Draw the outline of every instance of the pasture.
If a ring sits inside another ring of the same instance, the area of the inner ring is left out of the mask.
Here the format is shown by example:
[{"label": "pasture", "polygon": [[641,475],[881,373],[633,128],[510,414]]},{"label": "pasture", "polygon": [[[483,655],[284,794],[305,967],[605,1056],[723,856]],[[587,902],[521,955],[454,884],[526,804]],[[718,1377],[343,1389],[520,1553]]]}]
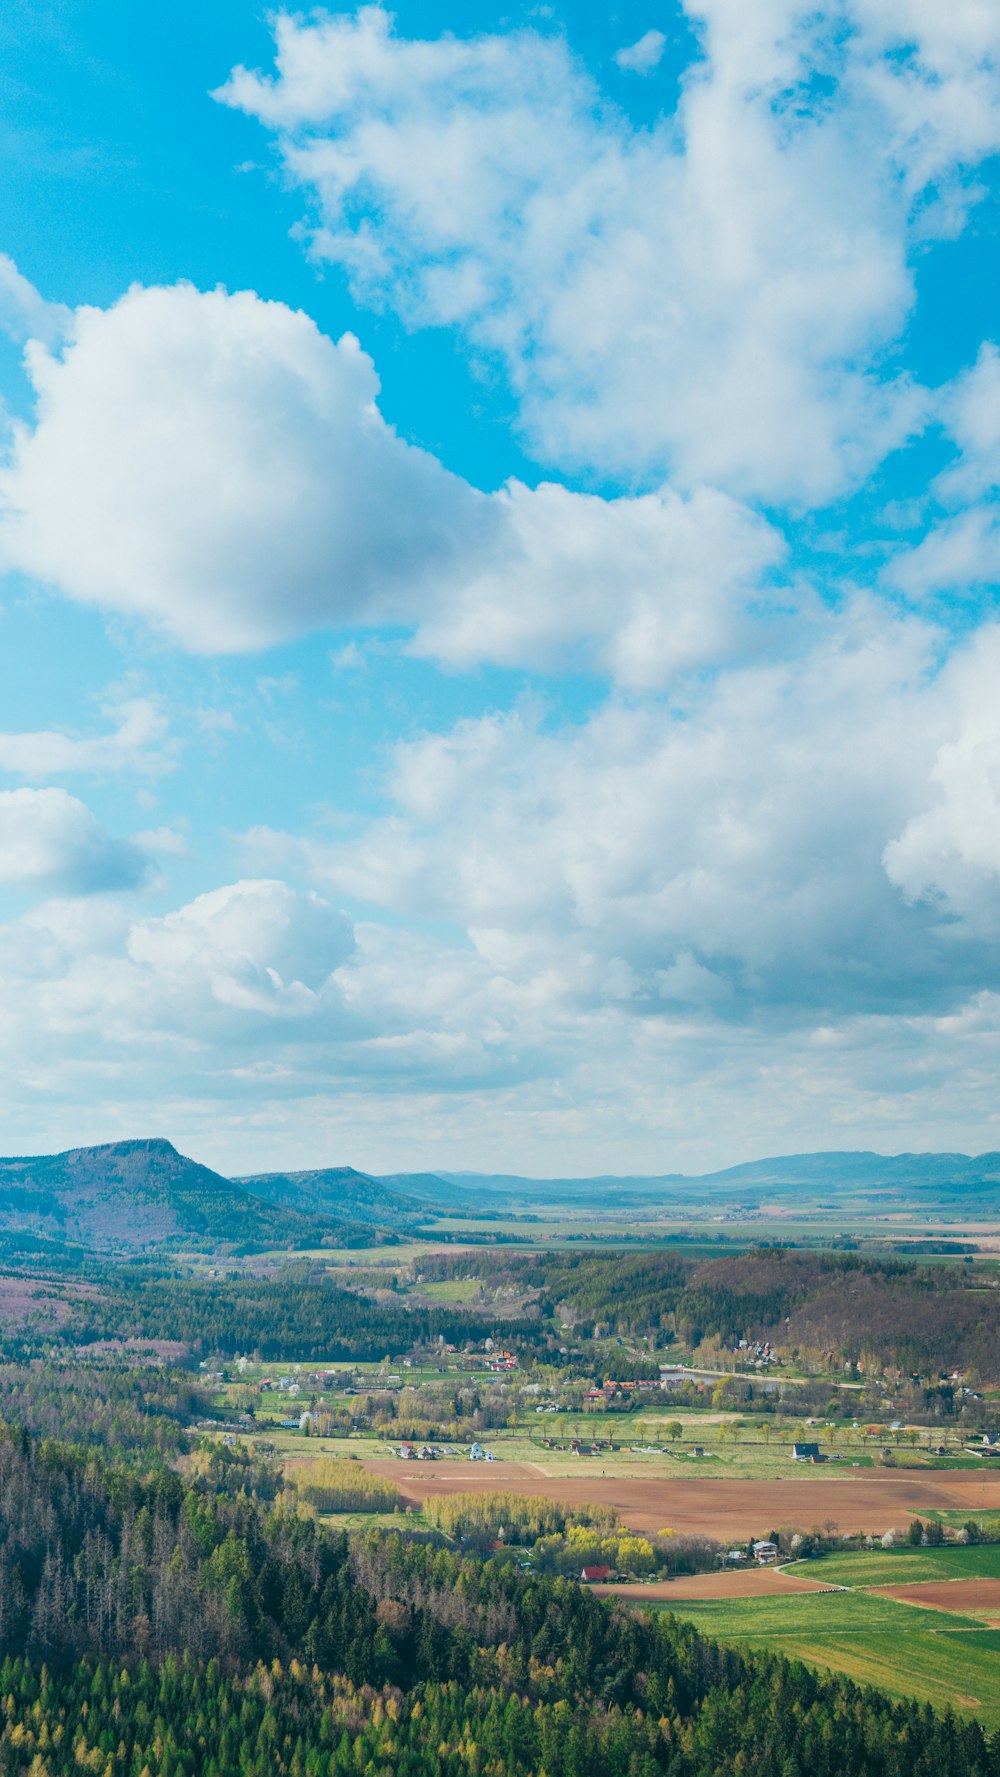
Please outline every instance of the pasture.
[{"label": "pasture", "polygon": [[889,1693],[976,1715],[987,1728],[1000,1728],[1000,1630],[986,1629],[970,1614],[923,1611],[873,1593],[790,1590],[787,1594],[738,1598],[687,1599],[652,1604],[651,1608],[671,1610],[709,1636],[728,1642],[763,1648],[847,1675],[862,1684],[876,1684]]}]

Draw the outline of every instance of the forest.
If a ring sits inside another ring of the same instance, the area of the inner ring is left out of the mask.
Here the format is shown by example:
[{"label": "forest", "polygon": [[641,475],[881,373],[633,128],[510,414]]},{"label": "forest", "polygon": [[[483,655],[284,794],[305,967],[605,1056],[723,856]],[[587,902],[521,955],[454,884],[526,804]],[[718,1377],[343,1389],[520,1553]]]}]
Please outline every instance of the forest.
[{"label": "forest", "polygon": [[977,1726],[775,1657],[723,1648],[669,1617],[638,1617],[564,1578],[522,1573],[512,1560],[484,1560],[397,1533],[337,1534],[283,1501],[262,1501],[246,1463],[235,1493],[223,1462],[183,1477],[151,1455],[144,1466],[7,1427],[0,1436],[0,1771],[47,1777],[84,1771],[133,1777],[358,1777],[714,1777],[748,1771],[771,1777],[997,1777],[1000,1743]]}]

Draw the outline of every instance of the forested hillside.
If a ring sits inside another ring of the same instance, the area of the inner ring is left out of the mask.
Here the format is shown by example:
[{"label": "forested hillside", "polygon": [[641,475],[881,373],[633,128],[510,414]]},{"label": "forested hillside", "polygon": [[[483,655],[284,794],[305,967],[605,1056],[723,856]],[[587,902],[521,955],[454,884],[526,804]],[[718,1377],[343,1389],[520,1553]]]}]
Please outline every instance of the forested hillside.
[{"label": "forested hillside", "polygon": [[679,1336],[691,1347],[713,1338],[731,1346],[741,1339],[769,1339],[785,1351],[804,1348],[850,1364],[868,1360],[924,1373],[972,1367],[988,1378],[1000,1375],[1000,1286],[995,1274],[966,1273],[964,1267],[921,1265],[908,1260],[767,1246],[710,1260],[689,1258],[675,1251],[589,1255],[441,1255],[420,1261],[425,1277],[474,1276],[534,1293],[540,1312],[584,1335],[599,1327],[621,1335]]},{"label": "forested hillside", "polygon": [[0,1769],[43,1777],[90,1771],[169,1777],[357,1777],[704,1777],[749,1771],[772,1777],[996,1777],[1000,1747],[978,1728],[779,1659],[720,1648],[670,1619],[640,1619],[563,1580],[521,1575],[510,1562],[480,1561],[392,1534],[349,1538],[324,1531],[313,1518],[253,1498],[253,1473],[237,1494],[211,1466],[188,1482],[159,1466],[144,1474],[97,1455],[5,1430],[0,1440]]}]

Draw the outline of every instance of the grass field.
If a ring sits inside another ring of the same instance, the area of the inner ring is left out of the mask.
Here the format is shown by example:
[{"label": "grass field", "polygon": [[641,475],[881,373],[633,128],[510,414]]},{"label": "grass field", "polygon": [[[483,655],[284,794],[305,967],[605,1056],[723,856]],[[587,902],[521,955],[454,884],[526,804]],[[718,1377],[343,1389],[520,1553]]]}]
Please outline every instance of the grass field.
[{"label": "grass field", "polygon": [[[866,1593],[792,1593],[785,1597],[677,1601],[673,1612],[718,1640],[764,1647],[809,1664],[842,1672],[860,1683],[876,1684],[889,1693],[975,1714],[988,1728],[1000,1728],[1000,1630],[983,1629],[973,1617],[943,1612],[920,1614],[912,1607]],[[669,1603],[650,1608],[672,1609]]]},{"label": "grass field", "polygon": [[835,1554],[789,1566],[788,1571],[819,1582],[861,1588],[985,1577],[1000,1578],[1000,1545],[981,1545],[972,1547],[918,1548],[882,1552]]}]

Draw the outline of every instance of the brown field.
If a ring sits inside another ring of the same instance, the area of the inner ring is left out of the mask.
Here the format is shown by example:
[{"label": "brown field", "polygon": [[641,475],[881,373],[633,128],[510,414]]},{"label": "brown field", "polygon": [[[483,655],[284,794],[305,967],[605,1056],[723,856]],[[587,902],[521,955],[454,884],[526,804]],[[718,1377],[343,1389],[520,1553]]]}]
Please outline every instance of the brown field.
[{"label": "brown field", "polygon": [[873,1592],[899,1601],[929,1608],[983,1617],[994,1623],[1000,1623],[1000,1578],[984,1577],[944,1581],[930,1581],[872,1588]]},{"label": "brown field", "polygon": [[644,1584],[626,1582],[591,1585],[588,1589],[597,1593],[648,1602],[661,1600],[751,1598],[764,1597],[793,1592],[826,1590],[819,1582],[783,1574],[767,1567],[753,1567],[680,1576],[670,1581],[660,1581]]},{"label": "brown field", "polygon": [[547,1497],[569,1507],[600,1504],[612,1507],[626,1526],[648,1533],[664,1529],[739,1540],[772,1528],[791,1525],[807,1528],[833,1522],[843,1534],[903,1527],[915,1516],[935,1510],[1000,1511],[1000,1474],[857,1469],[835,1477],[741,1478],[646,1478],[548,1477],[538,1465],[524,1463],[410,1462],[398,1459],[371,1459],[364,1465],[372,1472],[395,1482],[404,1501],[417,1506],[435,1495],[474,1492],[512,1491],[526,1497]]}]

